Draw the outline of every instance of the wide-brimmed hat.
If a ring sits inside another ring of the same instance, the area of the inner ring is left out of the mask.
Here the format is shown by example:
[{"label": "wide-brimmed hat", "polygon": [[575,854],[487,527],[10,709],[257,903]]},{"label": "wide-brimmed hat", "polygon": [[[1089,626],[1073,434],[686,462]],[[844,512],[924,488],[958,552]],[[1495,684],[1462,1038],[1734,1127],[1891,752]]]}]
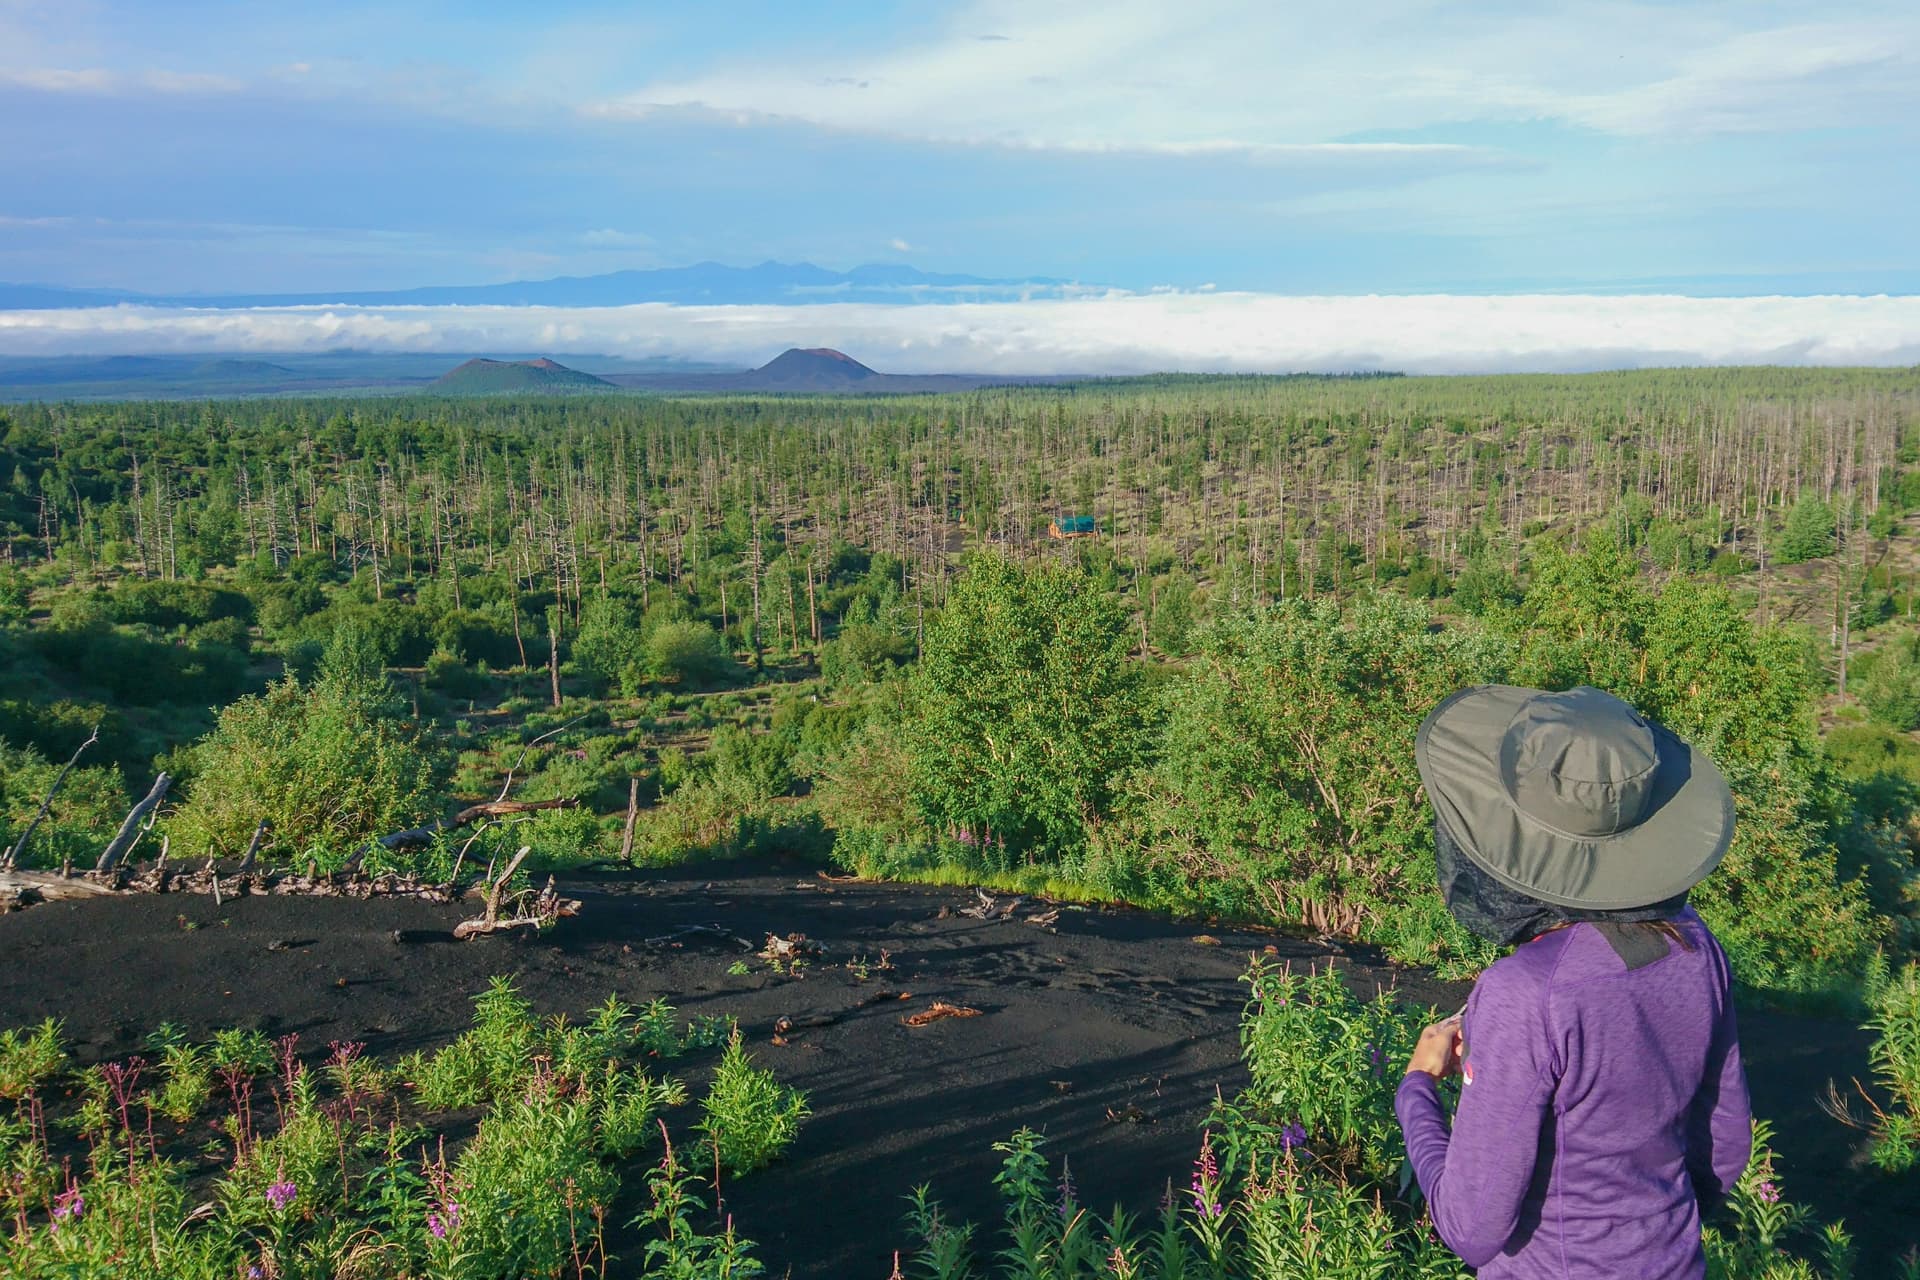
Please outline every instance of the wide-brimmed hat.
[{"label": "wide-brimmed hat", "polygon": [[1416,736],[1415,759],[1437,817],[1464,854],[1494,878],[1529,897],[1564,907],[1605,910],[1639,907],[1677,897],[1706,876],[1723,858],[1736,825],[1732,796],[1723,774],[1707,756],[1611,694],[1585,686],[1559,693],[1489,684],[1465,689],[1442,701],[1427,717]]}]

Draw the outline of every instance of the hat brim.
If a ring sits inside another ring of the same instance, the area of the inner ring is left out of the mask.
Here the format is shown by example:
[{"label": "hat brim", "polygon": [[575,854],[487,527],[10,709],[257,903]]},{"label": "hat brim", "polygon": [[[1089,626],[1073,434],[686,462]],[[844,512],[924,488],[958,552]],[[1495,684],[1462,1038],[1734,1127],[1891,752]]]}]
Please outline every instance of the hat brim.
[{"label": "hat brim", "polygon": [[1717,867],[1733,837],[1735,819],[1732,792],[1716,764],[1663,727],[1649,722],[1658,739],[1659,762],[1648,816],[1636,826],[1606,837],[1579,836],[1552,828],[1516,806],[1502,781],[1500,754],[1503,737],[1520,708],[1539,690],[1489,684],[1462,690],[1440,703],[1420,726],[1415,743],[1416,764],[1436,815],[1467,857],[1500,882],[1535,899],[1564,907],[1603,910],[1639,907],[1680,896]]}]

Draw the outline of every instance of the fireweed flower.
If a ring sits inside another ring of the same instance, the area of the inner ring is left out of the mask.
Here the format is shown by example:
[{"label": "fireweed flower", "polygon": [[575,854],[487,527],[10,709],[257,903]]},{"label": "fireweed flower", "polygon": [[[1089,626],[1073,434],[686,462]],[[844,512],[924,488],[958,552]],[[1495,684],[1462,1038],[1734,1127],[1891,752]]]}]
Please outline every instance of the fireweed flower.
[{"label": "fireweed flower", "polygon": [[85,1213],[85,1198],[78,1186],[70,1186],[56,1198],[51,1214],[55,1224],[79,1218]]},{"label": "fireweed flower", "polygon": [[1224,1214],[1224,1208],[1216,1197],[1219,1179],[1219,1170],[1211,1144],[1210,1130],[1203,1134],[1203,1143],[1195,1163],[1195,1171],[1191,1186],[1191,1192],[1194,1209],[1202,1218],[1211,1220]]},{"label": "fireweed flower", "polygon": [[1760,1182],[1756,1188],[1756,1195],[1762,1202],[1770,1205],[1778,1203],[1780,1199],[1780,1193],[1776,1185],[1769,1180]]},{"label": "fireweed flower", "polygon": [[460,1208],[457,1202],[447,1201],[439,1210],[430,1210],[427,1216],[428,1229],[435,1239],[443,1240],[458,1228]]},{"label": "fireweed flower", "polygon": [[1074,1214],[1077,1204],[1077,1191],[1068,1163],[1063,1160],[1061,1177],[1058,1188],[1058,1214],[1063,1221],[1069,1220]]},{"label": "fireweed flower", "polygon": [[270,1206],[277,1211],[283,1210],[294,1201],[297,1195],[296,1185],[288,1181],[278,1181],[269,1186],[265,1194]]}]

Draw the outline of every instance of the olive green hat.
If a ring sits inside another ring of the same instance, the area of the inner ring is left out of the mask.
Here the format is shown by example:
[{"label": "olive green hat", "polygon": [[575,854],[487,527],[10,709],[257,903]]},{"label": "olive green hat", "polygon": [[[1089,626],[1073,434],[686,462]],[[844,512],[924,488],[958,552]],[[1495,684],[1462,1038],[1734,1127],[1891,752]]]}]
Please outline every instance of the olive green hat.
[{"label": "olive green hat", "polygon": [[1724,776],[1707,756],[1607,692],[1585,686],[1559,693],[1499,684],[1467,688],[1445,699],[1427,716],[1415,739],[1416,763],[1438,819],[1468,858],[1501,883],[1532,898],[1571,909],[1612,910],[1645,906],[1681,896],[1720,863],[1736,825],[1732,796]]}]

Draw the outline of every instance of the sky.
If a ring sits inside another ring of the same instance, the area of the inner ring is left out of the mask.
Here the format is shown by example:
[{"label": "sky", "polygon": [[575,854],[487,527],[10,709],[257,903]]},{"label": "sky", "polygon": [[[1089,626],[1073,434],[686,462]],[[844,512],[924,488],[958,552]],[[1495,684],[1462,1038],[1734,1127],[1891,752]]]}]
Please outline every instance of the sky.
[{"label": "sky", "polygon": [[233,3],[226,0],[0,0],[0,281],[182,293],[342,290],[481,283],[714,261],[889,262],[996,277],[1055,276],[1141,295],[1159,289],[1267,295],[1859,295],[1920,293],[1920,8],[1909,0],[1417,3],[1412,0],[943,0],[685,3]]}]

